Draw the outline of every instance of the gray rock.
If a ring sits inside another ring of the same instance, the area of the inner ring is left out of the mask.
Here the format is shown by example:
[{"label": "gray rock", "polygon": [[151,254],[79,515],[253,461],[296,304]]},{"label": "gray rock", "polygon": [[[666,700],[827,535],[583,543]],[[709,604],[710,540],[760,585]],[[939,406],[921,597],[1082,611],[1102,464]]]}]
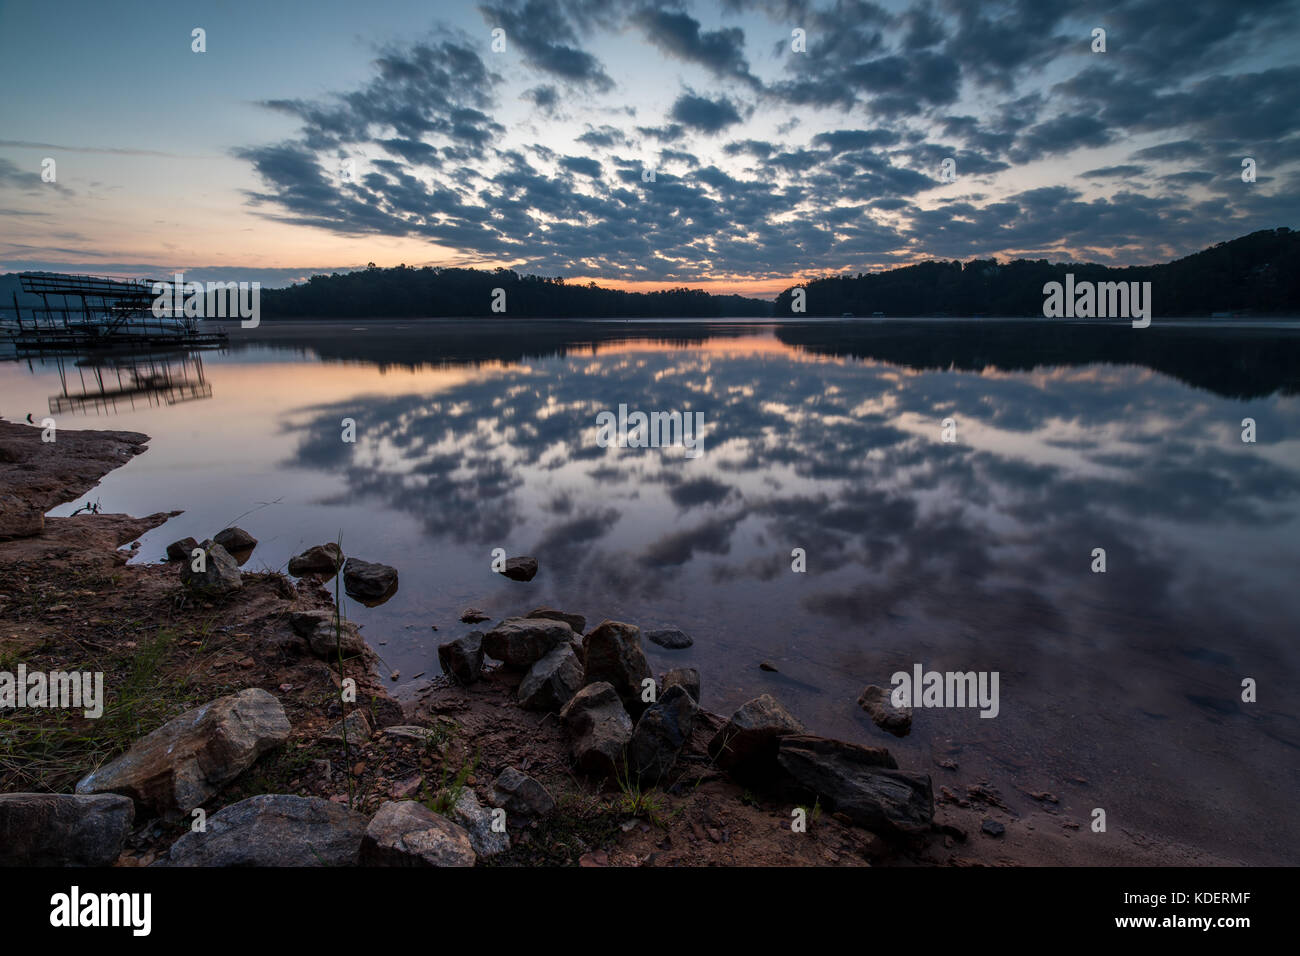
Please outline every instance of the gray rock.
[{"label": "gray rock", "polygon": [[600,777],[614,776],[621,768],[626,748],[633,733],[632,722],[614,688],[606,682],[597,682],[582,688],[561,710],[560,717],[570,733],[575,764],[582,772]]},{"label": "gray rock", "polygon": [[776,759],[780,737],[806,732],[804,726],[777,701],[769,695],[764,694],[743,704],[709,742],[708,750],[718,767],[744,780],[760,781],[778,774]]},{"label": "gray rock", "polygon": [[518,700],[525,709],[552,712],[559,711],[582,686],[583,668],[571,645],[567,642],[559,644],[534,664],[525,676],[518,689]]},{"label": "gray rock", "polygon": [[461,622],[473,624],[482,622],[490,619],[488,615],[478,608],[470,607],[464,610],[460,617]]},{"label": "gray rock", "polygon": [[172,845],[168,860],[169,865],[217,867],[238,866],[278,867],[354,866],[358,863],[361,843],[366,831],[367,817],[344,806],[324,799],[281,794],[261,794],[228,806],[208,818],[205,832],[188,832]]},{"label": "gray rock", "polygon": [[344,562],[344,556],[338,543],[327,543],[315,546],[291,558],[288,564],[288,572],[292,575],[299,577],[309,574],[318,574],[332,576],[338,573]]},{"label": "gray rock", "polygon": [[395,568],[383,564],[368,562],[355,558],[348,558],[344,563],[342,572],[345,590],[348,595],[361,601],[379,600],[391,595],[398,585],[398,574]]},{"label": "gray rock", "polygon": [[256,546],[258,542],[249,532],[237,527],[230,527],[223,530],[214,535],[212,540],[232,554],[252,551]]},{"label": "gray rock", "polygon": [[362,865],[412,867],[472,867],[477,859],[467,833],[461,826],[413,801],[391,801],[382,805],[369,822],[362,841],[360,857]]},{"label": "gray rock", "polygon": [[242,587],[242,575],[237,561],[220,545],[210,540],[206,540],[197,546],[205,551],[204,571],[193,571],[193,560],[188,560],[181,563],[180,576],[182,583],[187,589],[206,596],[221,596],[232,592]]},{"label": "gray rock", "polygon": [[701,679],[699,671],[695,668],[684,667],[670,670],[663,678],[662,683],[663,693],[667,693],[672,686],[681,686],[690,694],[697,704],[701,704]]},{"label": "gray rock", "polygon": [[679,685],[674,685],[643,713],[637,723],[628,749],[630,766],[644,784],[657,784],[664,780],[692,731],[698,704],[686,689]]},{"label": "gray rock", "polygon": [[0,793],[0,866],[108,866],[117,859],[134,820],[134,805],[128,797],[114,794],[79,795],[36,793]]},{"label": "gray rock", "polygon": [[563,622],[547,619],[511,618],[501,622],[483,636],[482,646],[484,653],[513,670],[526,670],[557,646],[570,641],[574,635],[570,627]]},{"label": "gray rock", "polygon": [[221,698],[178,716],[136,743],[125,754],[87,775],[75,786],[78,794],[114,792],[130,797],[138,807],[168,817],[177,817],[206,802],[257,760],[264,753],[284,743],[290,735],[291,726],[279,701],[266,691],[254,688]]},{"label": "gray rock", "polygon": [[348,657],[360,655],[365,651],[365,643],[356,624],[350,621],[337,621],[335,609],[326,609],[291,612],[290,625],[295,632],[306,638],[313,654],[328,660],[337,659],[341,645],[343,656]]},{"label": "gray rock", "polygon": [[531,581],[538,571],[538,563],[535,558],[526,556],[507,558],[504,570],[500,573],[512,580],[523,582]]},{"label": "gray rock", "polygon": [[498,775],[494,782],[492,798],[495,804],[506,811],[509,818],[532,820],[544,818],[555,809],[555,800],[541,783],[512,767],[508,767]]},{"label": "gray rock", "polygon": [[856,826],[884,835],[918,835],[929,831],[933,820],[933,795],[929,775],[900,771],[887,750],[806,735],[791,735],[780,738],[777,761],[780,767],[798,787],[833,812],[846,815]]},{"label": "gray rock", "polygon": [[438,655],[440,666],[443,672],[451,676],[459,683],[467,686],[477,681],[481,676],[484,653],[482,647],[483,633],[476,631],[438,647]]},{"label": "gray rock", "polygon": [[581,615],[566,613],[543,605],[529,612],[526,617],[558,620],[563,621],[569,625],[577,635],[581,636],[585,630],[586,618]]},{"label": "gray rock", "polygon": [[910,731],[914,714],[910,707],[899,707],[894,705],[889,691],[876,685],[867,685],[856,702],[868,714],[876,726],[898,737],[905,737]]},{"label": "gray rock", "polygon": [[666,628],[662,629],[647,630],[646,636],[649,641],[667,649],[684,649],[693,645],[693,639],[684,632],[676,628]]},{"label": "gray rock", "polygon": [[199,547],[198,542],[192,537],[186,537],[170,543],[166,549],[166,556],[169,561],[190,561],[193,551]]},{"label": "gray rock", "polygon": [[369,720],[364,711],[358,709],[351,712],[347,717],[331,726],[320,738],[323,742],[342,744],[346,741],[348,747],[355,747],[370,740],[373,735],[373,730]]},{"label": "gray rock", "polygon": [[480,804],[475,794],[470,788],[465,787],[448,813],[449,818],[461,826],[467,833],[473,850],[478,857],[490,857],[509,850],[511,845],[508,833],[504,831],[496,832],[492,829],[492,812]]},{"label": "gray rock", "polygon": [[982,821],[981,828],[982,832],[989,836],[996,838],[1004,835],[1005,831],[1005,826],[1000,822],[990,819],[986,819]]},{"label": "gray rock", "polygon": [[606,620],[584,637],[584,685],[604,681],[613,686],[630,715],[638,718],[648,705],[642,698],[642,681],[651,677],[649,667],[641,645],[639,628],[634,625]]}]

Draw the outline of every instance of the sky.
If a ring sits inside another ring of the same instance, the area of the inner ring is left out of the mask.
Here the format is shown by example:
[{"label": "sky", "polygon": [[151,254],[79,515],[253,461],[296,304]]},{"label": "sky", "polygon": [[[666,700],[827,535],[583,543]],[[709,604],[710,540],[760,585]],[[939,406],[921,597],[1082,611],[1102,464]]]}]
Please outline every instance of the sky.
[{"label": "sky", "polygon": [[[0,272],[39,269],[120,276],[258,280],[269,286],[373,264],[492,267],[640,290],[681,285],[767,297],[807,277],[878,270],[928,259],[1025,258],[1131,264],[1165,261],[1259,229],[1300,224],[1300,0],[911,2],[776,0],[658,3],[633,0],[206,2],[0,2]],[[1243,159],[1254,159],[1254,182],[1243,182]]]}]

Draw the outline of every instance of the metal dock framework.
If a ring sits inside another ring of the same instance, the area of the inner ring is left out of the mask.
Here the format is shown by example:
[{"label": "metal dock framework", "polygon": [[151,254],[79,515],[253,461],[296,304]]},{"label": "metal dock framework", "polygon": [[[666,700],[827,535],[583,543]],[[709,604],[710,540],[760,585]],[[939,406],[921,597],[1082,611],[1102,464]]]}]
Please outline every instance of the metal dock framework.
[{"label": "metal dock framework", "polygon": [[[125,346],[207,348],[224,346],[228,340],[227,332],[217,329],[203,329],[196,318],[169,315],[161,317],[154,315],[152,305],[156,297],[153,280],[123,280],[91,276],[42,273],[21,273],[20,282],[23,293],[41,296],[44,307],[28,309],[29,316],[25,320],[15,293],[13,297],[16,325],[8,331],[15,347],[22,350],[48,351],[112,348]],[[51,305],[51,296],[62,300]]]}]

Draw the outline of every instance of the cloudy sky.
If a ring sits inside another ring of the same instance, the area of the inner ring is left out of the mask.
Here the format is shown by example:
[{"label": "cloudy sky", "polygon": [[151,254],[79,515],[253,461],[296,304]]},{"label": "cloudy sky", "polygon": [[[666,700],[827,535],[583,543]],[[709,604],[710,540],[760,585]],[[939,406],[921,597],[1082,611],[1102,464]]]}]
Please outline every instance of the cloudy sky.
[{"label": "cloudy sky", "polygon": [[[279,285],[310,274],[380,264],[496,266],[638,288],[684,285],[770,296],[803,276],[877,269],[928,258],[1017,257],[1140,263],[1165,260],[1263,227],[1300,226],[1300,5],[1297,0],[926,2],[738,0],[649,4],[643,0],[493,0],[481,3],[386,0],[276,4],[230,0],[222,3],[0,3],[0,272],[38,268],[106,274],[248,278]],[[1242,182],[1242,158],[1256,160],[1256,182]],[[206,52],[192,51],[194,28],[205,30]],[[1095,28],[1105,31],[1106,52],[1093,52]],[[45,160],[54,160],[55,182],[42,181]]]}]

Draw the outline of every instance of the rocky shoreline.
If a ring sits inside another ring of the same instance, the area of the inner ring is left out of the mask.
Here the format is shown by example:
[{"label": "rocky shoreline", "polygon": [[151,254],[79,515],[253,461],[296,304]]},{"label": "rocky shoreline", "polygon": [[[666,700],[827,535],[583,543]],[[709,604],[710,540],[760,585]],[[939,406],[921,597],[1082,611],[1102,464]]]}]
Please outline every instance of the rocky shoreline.
[{"label": "rocky shoreline", "polygon": [[[442,673],[402,704],[389,695],[376,669],[378,660],[354,623],[341,619],[326,583],[339,573],[351,597],[382,601],[396,586],[397,571],[320,544],[289,562],[290,575],[239,570],[257,540],[242,528],[217,529],[211,540],[175,542],[166,564],[127,564],[131,542],[177,513],[44,518],[45,511],[86,493],[104,474],[145,450],[148,437],[131,432],[59,431],[56,442],[42,443],[40,429],[0,422],[0,670],[103,671],[108,704],[98,721],[76,711],[0,710],[0,865],[224,866],[229,865],[962,865],[1070,862],[1069,833],[1036,836],[1032,820],[1014,820],[989,787],[935,788],[929,774],[899,767],[887,749],[814,736],[778,700],[763,694],[727,717],[704,710],[708,683],[691,667],[651,675],[638,626],[540,606],[496,622],[467,608],[465,630],[437,651]],[[1202,862],[1165,846],[1124,862]],[[525,585],[537,571],[535,559],[519,558],[503,574]],[[648,637],[662,647],[687,646],[689,636],[659,631]],[[896,732],[901,715],[883,713],[879,722]]]}]

